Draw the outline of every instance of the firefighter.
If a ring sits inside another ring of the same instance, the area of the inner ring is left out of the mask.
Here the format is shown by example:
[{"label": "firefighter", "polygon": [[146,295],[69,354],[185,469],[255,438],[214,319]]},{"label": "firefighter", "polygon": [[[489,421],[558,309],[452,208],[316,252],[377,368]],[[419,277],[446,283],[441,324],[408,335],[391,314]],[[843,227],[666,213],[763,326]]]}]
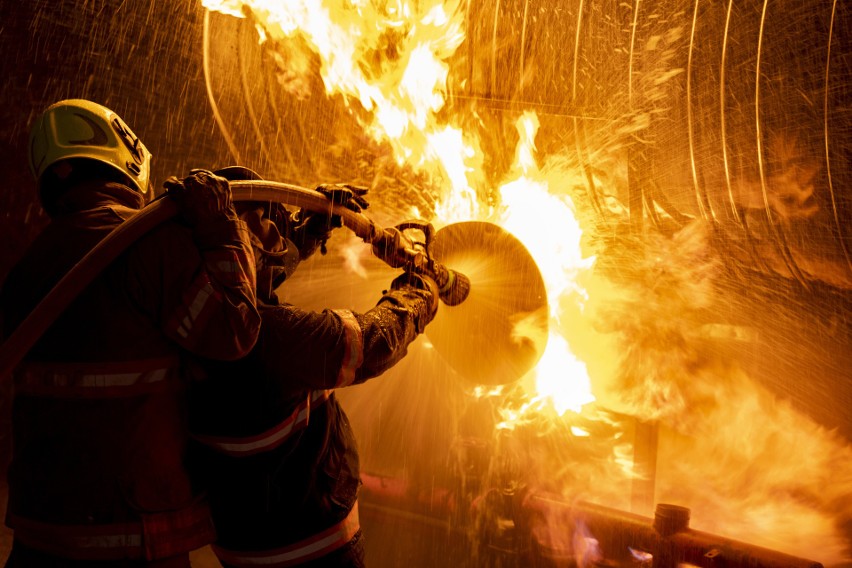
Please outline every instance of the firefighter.
[{"label": "firefighter", "polygon": [[[38,341],[14,373],[13,454],[8,474],[9,499],[6,523],[14,531],[12,551],[6,568],[189,567],[189,552],[210,543],[215,538],[209,511],[192,484],[184,464],[188,436],[186,394],[189,382],[201,376],[188,355],[230,360],[245,356],[256,342],[261,320],[255,305],[254,259],[247,228],[233,209],[229,181],[202,170],[196,170],[182,180],[170,179],[168,184],[180,204],[181,218],[164,223],[130,246],[71,303]],[[73,99],[54,103],[36,120],[30,134],[30,164],[38,183],[40,200],[51,220],[7,277],[0,294],[4,331],[7,337],[62,276],[111,230],[138,212],[149,197],[150,152],[116,113],[92,101]]]},{"label": "firefighter", "polygon": [[[252,228],[258,276],[258,305],[263,320],[257,345],[248,357],[236,363],[208,363],[209,380],[195,385],[190,404],[190,429],[193,433],[192,460],[201,485],[207,489],[218,537],[212,549],[225,567],[282,566],[363,567],[364,550],[358,518],[359,457],[353,431],[335,395],[335,389],[357,384],[382,373],[404,358],[408,346],[436,315],[438,295],[432,279],[404,273],[393,281],[376,306],[362,314],[343,309],[310,311],[279,301],[273,290],[314,250],[321,249],[331,227],[339,226],[339,218],[314,213],[294,223],[278,204],[241,204],[243,217]],[[357,189],[339,186],[319,187],[334,202],[358,210],[366,204]],[[230,168],[219,173],[233,179],[257,178],[256,174],[243,168]]]}]

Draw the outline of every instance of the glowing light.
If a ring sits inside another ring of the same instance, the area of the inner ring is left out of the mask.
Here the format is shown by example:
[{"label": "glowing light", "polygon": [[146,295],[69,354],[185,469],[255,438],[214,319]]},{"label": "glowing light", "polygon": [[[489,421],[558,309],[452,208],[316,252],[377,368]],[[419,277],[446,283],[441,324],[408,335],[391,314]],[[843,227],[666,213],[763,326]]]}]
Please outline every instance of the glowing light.
[{"label": "glowing light", "polygon": [[[549,183],[541,176],[535,155],[535,138],[540,124],[535,114],[527,112],[520,117],[516,124],[519,136],[514,171],[519,173],[519,177],[501,186],[501,225],[524,243],[541,271],[547,291],[553,329],[559,330],[559,312],[562,301],[569,296],[582,300],[587,293],[577,283],[578,275],[592,267],[595,258],[583,258],[580,244],[582,230],[575,216],[573,204],[566,195],[555,195],[550,192]],[[573,355],[565,338],[558,333],[550,333],[543,357],[534,370],[536,398],[548,400],[561,417],[568,409],[579,413],[583,406],[596,400],[591,391],[591,384],[585,365]]]},{"label": "glowing light", "polygon": [[[399,163],[414,163],[421,170],[438,179],[449,179],[448,193],[475,194],[463,173],[474,169],[478,151],[475,144],[464,146],[451,161],[445,149],[434,145],[444,143],[447,134],[433,117],[444,105],[448,67],[447,61],[464,39],[462,30],[463,16],[458,0],[359,2],[351,0],[293,0],[285,2],[269,0],[201,0],[206,9],[240,17],[250,14],[257,21],[263,39],[286,40],[297,37],[303,40],[319,58],[321,75],[328,96],[340,95],[348,106],[354,99],[368,114],[357,114],[365,131],[377,141],[390,143]],[[466,197],[457,217],[476,215],[475,201]],[[442,208],[447,211],[460,205],[451,194]]]},{"label": "glowing light", "polygon": [[650,553],[641,550],[628,547],[628,549],[633,557],[635,559],[641,563],[651,563],[653,560],[653,555]]},{"label": "glowing light", "polygon": [[587,568],[594,566],[604,558],[600,548],[599,542],[592,534],[584,522],[579,521],[573,535],[572,542],[572,546],[576,564],[581,568]]},{"label": "glowing light", "polygon": [[545,352],[535,370],[538,396],[548,398],[559,415],[564,414],[568,409],[579,413],[584,405],[593,402],[595,398],[591,393],[591,386],[585,364],[577,360],[570,351],[566,341],[560,336],[551,333]]}]

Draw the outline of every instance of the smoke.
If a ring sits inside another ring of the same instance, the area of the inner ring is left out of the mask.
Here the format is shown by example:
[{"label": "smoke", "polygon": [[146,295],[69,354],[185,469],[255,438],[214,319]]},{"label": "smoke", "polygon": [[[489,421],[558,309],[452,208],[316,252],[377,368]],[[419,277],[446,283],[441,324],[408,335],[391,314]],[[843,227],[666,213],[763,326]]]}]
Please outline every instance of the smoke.
[{"label": "smoke", "polygon": [[654,232],[618,239],[618,249],[600,253],[598,277],[618,279],[604,294],[592,295],[587,309],[597,331],[614,339],[620,358],[612,376],[591,375],[601,405],[641,420],[655,420],[660,428],[655,501],[679,504],[692,509],[692,527],[797,555],[815,557],[827,565],[850,559],[849,523],[852,516],[852,448],[845,439],[821,426],[758,383],[743,370],[740,358],[757,336],[756,329],[733,329],[723,318],[730,288],[721,293],[722,266],[708,225],[696,221],[670,236]]},{"label": "smoke", "polygon": [[601,273],[618,278],[617,297],[606,294],[591,299],[589,310],[598,330],[616,336],[619,367],[614,382],[608,388],[616,393],[615,405],[619,411],[651,420],[667,420],[683,428],[689,428],[688,422],[699,419],[702,408],[715,404],[713,394],[699,387],[701,383],[713,384],[710,380],[695,380],[700,375],[714,375],[717,362],[711,354],[701,348],[701,329],[712,321],[710,310],[714,302],[713,280],[720,263],[712,254],[707,241],[707,225],[695,221],[669,238],[652,231],[643,237],[619,239],[619,252],[610,248],[604,255],[615,256],[604,262],[618,263],[618,275],[612,274],[613,266],[605,266]]}]

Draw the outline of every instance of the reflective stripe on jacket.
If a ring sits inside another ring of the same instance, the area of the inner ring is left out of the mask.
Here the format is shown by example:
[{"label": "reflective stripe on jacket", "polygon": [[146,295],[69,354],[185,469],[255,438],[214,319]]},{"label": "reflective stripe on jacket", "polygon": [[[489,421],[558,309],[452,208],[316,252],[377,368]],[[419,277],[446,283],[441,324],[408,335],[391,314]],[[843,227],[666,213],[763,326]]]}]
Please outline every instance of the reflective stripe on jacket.
[{"label": "reflective stripe on jacket", "polygon": [[137,395],[174,388],[180,363],[179,358],[175,356],[141,361],[127,361],[95,364],[74,362],[64,363],[50,363],[27,361],[20,365],[15,377],[16,393],[25,395],[60,398],[110,398]]},{"label": "reflective stripe on jacket", "polygon": [[359,323],[353,313],[348,310],[330,310],[340,318],[343,325],[345,340],[343,358],[335,386],[337,388],[349,386],[355,381],[356,375],[356,371],[360,368],[364,361],[364,347],[363,334]]},{"label": "reflective stripe on jacket", "polygon": [[48,523],[30,519],[11,514],[7,515],[7,523],[14,531],[14,538],[28,547],[75,560],[93,560],[151,559],[168,557],[204,546],[216,536],[211,522],[209,509],[206,504],[197,503],[180,510],[144,516],[141,521],[109,524],[77,525]]},{"label": "reflective stripe on jacket", "polygon": [[214,552],[220,561],[239,568],[266,567],[271,568],[285,568],[298,565],[327,555],[339,549],[352,540],[360,528],[357,501],[346,517],[338,523],[321,532],[287,546],[275,549],[265,550],[261,552],[227,550],[217,545],[213,545]]},{"label": "reflective stripe on jacket", "polygon": [[327,389],[309,393],[304,401],[296,407],[288,417],[277,425],[262,433],[255,436],[245,437],[229,437],[198,435],[192,436],[195,440],[224,454],[233,457],[243,457],[273,450],[288,440],[290,436],[308,426],[311,408],[327,401],[332,391]]},{"label": "reflective stripe on jacket", "polygon": [[[56,408],[65,425],[36,425],[37,418],[15,418],[20,431],[17,440],[28,455],[37,447],[42,454],[36,460],[16,459],[12,464],[10,507],[5,523],[14,530],[14,539],[35,550],[77,560],[159,559],[185,553],[210,543],[216,538],[208,505],[184,505],[193,498],[181,464],[181,432],[172,410],[185,387],[180,375],[180,357],[174,356],[148,360],[105,363],[52,363],[25,361],[16,374],[16,415]],[[165,490],[180,499],[175,510],[142,512],[152,506],[121,494],[126,491],[139,496]],[[109,506],[119,523],[97,519],[91,524],[81,524],[88,507],[97,512]],[[38,471],[46,455],[55,471]],[[68,515],[68,522],[45,522]],[[139,435],[128,436],[115,433],[140,431]],[[60,452],[51,450],[56,443],[66,448]],[[44,503],[32,497],[41,492]],[[78,451],[76,468],[71,462]],[[88,422],[77,419],[86,413]],[[83,510],[65,503],[83,505]],[[121,420],[107,418],[121,415]],[[146,466],[153,459],[158,463]]]}]

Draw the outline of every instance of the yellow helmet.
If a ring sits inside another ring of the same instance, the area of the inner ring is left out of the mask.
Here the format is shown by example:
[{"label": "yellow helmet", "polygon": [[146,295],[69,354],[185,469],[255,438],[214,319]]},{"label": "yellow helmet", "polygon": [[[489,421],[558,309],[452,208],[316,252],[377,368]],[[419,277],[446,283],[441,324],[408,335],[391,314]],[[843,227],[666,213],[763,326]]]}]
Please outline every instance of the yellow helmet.
[{"label": "yellow helmet", "polygon": [[119,116],[109,109],[91,101],[80,99],[67,99],[51,105],[37,118],[30,131],[29,159],[31,170],[38,181],[46,169],[60,160],[79,158],[95,160],[111,166],[126,176],[133,187],[141,193],[148,193],[151,154],[139,139]]}]

